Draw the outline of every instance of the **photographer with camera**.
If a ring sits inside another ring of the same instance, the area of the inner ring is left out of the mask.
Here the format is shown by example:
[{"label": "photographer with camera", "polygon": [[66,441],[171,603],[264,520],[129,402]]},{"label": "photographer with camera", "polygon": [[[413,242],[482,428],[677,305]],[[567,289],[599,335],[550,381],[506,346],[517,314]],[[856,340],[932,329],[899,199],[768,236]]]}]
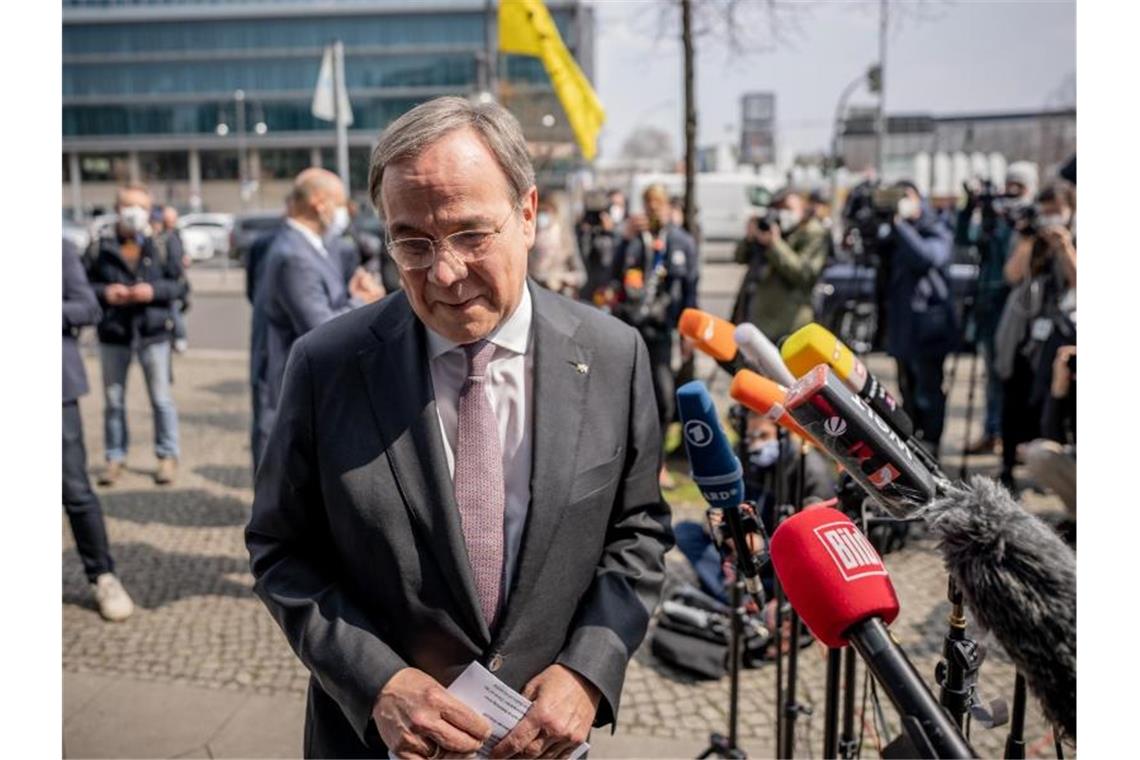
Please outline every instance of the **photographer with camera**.
[{"label": "photographer with camera", "polygon": [[955,240],[958,245],[973,246],[976,250],[979,270],[972,315],[975,329],[975,339],[981,348],[986,371],[984,424],[982,437],[967,446],[968,454],[987,454],[1000,452],[1002,408],[1002,381],[996,370],[994,354],[994,334],[1010,289],[1003,272],[1013,244],[1015,227],[1031,210],[1036,179],[1035,165],[1026,162],[1013,162],[1007,171],[1004,191],[1000,192],[989,182],[967,186],[967,200],[957,217]]},{"label": "photographer with camera", "polygon": [[1018,228],[1015,246],[1004,268],[1005,279],[1013,288],[1006,302],[995,336],[995,361],[998,373],[1002,377],[1004,398],[1002,423],[1003,455],[1001,479],[1009,487],[1014,488],[1013,469],[1017,460],[1017,447],[1039,436],[1043,409],[1052,382],[1054,358],[1059,346],[1075,344],[1076,247],[1071,228],[1074,219],[1075,195],[1071,185],[1058,181],[1040,190],[1034,212],[1025,214]]},{"label": "photographer with camera", "polygon": [[953,233],[935,215],[912,182],[904,180],[894,186],[901,194],[897,203],[890,234],[882,246],[882,257],[889,265],[886,293],[887,351],[897,361],[899,385],[904,408],[914,422],[916,433],[936,458],[944,425],[946,398],[943,388],[943,370],[945,359],[958,342],[958,327],[950,286],[949,268],[953,249]]},{"label": "photographer with camera", "polygon": [[733,322],[749,321],[775,342],[813,320],[812,290],[825,265],[829,247],[829,234],[816,215],[807,213],[807,204],[802,194],[784,190],[773,199],[771,212],[764,218],[754,218],[749,221],[745,238],[738,243],[734,253],[735,261],[749,265],[733,308]]},{"label": "photographer with camera", "polygon": [[[615,267],[619,280],[614,286],[620,295],[614,307],[614,314],[638,330],[647,345],[662,435],[674,419],[675,383],[671,364],[674,331],[682,309],[697,307],[697,282],[699,271],[695,241],[685,230],[673,223],[669,198],[663,185],[654,184],[645,189],[643,196],[645,214],[630,215]],[[663,462],[659,478],[663,487],[670,488],[672,484]]]},{"label": "photographer with camera", "polygon": [[615,256],[622,239],[621,229],[626,218],[624,196],[619,190],[611,190],[607,193],[598,190],[586,193],[583,213],[577,225],[577,244],[586,272],[585,283],[578,294],[581,300],[593,302],[599,305],[608,300],[606,290],[615,275]]}]

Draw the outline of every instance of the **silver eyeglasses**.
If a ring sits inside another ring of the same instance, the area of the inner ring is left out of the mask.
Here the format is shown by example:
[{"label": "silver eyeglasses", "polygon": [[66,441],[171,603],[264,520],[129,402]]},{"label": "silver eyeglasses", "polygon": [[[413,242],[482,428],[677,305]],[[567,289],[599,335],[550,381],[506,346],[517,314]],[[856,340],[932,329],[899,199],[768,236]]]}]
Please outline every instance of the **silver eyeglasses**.
[{"label": "silver eyeglasses", "polygon": [[399,266],[405,270],[427,269],[434,264],[437,249],[449,248],[457,258],[465,264],[475,262],[487,256],[493,248],[494,239],[499,235],[518,207],[514,205],[505,219],[492,230],[464,230],[453,233],[438,241],[431,238],[421,237],[404,238],[397,240],[388,239],[387,245],[389,253]]}]

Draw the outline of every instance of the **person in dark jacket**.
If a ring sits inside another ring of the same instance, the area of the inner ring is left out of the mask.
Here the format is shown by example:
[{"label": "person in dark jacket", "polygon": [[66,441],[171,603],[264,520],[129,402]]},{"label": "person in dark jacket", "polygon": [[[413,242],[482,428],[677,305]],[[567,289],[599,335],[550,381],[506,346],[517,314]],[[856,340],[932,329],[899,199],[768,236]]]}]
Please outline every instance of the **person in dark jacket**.
[{"label": "person in dark jacket", "polygon": [[91,487],[87,472],[87,461],[82,422],[77,400],[89,391],[84,365],[79,351],[78,340],[81,328],[99,322],[101,309],[84,273],[80,257],[74,246],[63,240],[62,256],[62,499],[85,574],[90,584],[101,615],[109,621],[124,621],[133,611],[133,602],[116,576],[100,502]]},{"label": "person in dark jacket", "polygon": [[254,333],[251,349],[251,383],[256,403],[251,434],[251,450],[255,471],[274,421],[290,350],[297,339],[319,325],[358,306],[377,300],[384,293],[369,273],[357,268],[346,281],[339,249],[331,244],[342,236],[349,222],[343,183],[335,174],[320,168],[309,168],[300,173],[295,180],[285,223],[266,254],[257,280],[252,321]]},{"label": "person in dark jacket", "polygon": [[887,294],[887,352],[896,359],[904,408],[914,423],[917,434],[936,457],[944,425],[946,398],[943,388],[943,369],[946,356],[957,346],[959,331],[950,288],[949,266],[952,258],[953,234],[923,201],[915,185],[905,181],[897,184],[907,193],[900,201],[889,244],[890,267]]},{"label": "person in dark jacket", "polygon": [[[697,306],[697,284],[699,276],[699,264],[695,240],[682,228],[673,223],[669,197],[662,185],[650,185],[644,192],[643,197],[646,213],[630,217],[624,242],[616,259],[619,290],[624,293],[624,300],[614,314],[637,329],[648,347],[659,420],[663,436],[674,417],[674,393],[675,381],[671,365],[674,330],[683,309]],[[663,463],[659,478],[663,487],[672,488],[672,482]]]},{"label": "person in dark jacket", "polygon": [[171,346],[174,324],[172,309],[189,293],[181,258],[156,246],[148,223],[151,200],[145,185],[131,184],[118,190],[116,207],[119,219],[112,233],[98,240],[96,256],[89,273],[92,286],[104,312],[98,327],[105,394],[104,427],[107,469],[100,478],[101,485],[112,485],[120,477],[128,449],[129,439],[125,408],[126,380],[132,357],[136,355],[143,369],[154,417],[155,451],[159,462],[154,481],[166,485],[174,481],[179,450],[178,417],[171,393]]}]

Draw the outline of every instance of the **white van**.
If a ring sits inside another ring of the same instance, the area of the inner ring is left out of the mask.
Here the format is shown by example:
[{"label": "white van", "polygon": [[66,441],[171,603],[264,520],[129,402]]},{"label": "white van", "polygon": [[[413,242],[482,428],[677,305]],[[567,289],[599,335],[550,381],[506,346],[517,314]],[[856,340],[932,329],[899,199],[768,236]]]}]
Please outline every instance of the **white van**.
[{"label": "white van", "polygon": [[[705,240],[734,240],[743,237],[748,219],[765,212],[772,196],[784,183],[775,177],[754,173],[698,173],[695,178],[696,186],[696,202],[702,235]],[[641,213],[643,209],[642,193],[651,184],[662,184],[670,196],[681,196],[684,189],[684,175],[679,173],[649,173],[633,175],[628,199],[631,213]]]}]

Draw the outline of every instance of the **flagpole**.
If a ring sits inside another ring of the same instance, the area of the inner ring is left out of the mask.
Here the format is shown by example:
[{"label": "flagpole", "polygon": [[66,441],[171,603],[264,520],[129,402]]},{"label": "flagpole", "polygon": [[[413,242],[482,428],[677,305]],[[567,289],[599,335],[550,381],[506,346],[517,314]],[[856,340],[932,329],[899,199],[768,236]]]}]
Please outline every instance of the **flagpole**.
[{"label": "flagpole", "polygon": [[347,86],[344,80],[345,71],[344,62],[344,49],[342,41],[338,39],[334,43],[333,82],[334,107],[336,131],[336,149],[338,173],[344,185],[346,196],[351,198],[348,153],[347,130],[347,104],[341,103],[341,95],[342,91],[347,94]]}]

